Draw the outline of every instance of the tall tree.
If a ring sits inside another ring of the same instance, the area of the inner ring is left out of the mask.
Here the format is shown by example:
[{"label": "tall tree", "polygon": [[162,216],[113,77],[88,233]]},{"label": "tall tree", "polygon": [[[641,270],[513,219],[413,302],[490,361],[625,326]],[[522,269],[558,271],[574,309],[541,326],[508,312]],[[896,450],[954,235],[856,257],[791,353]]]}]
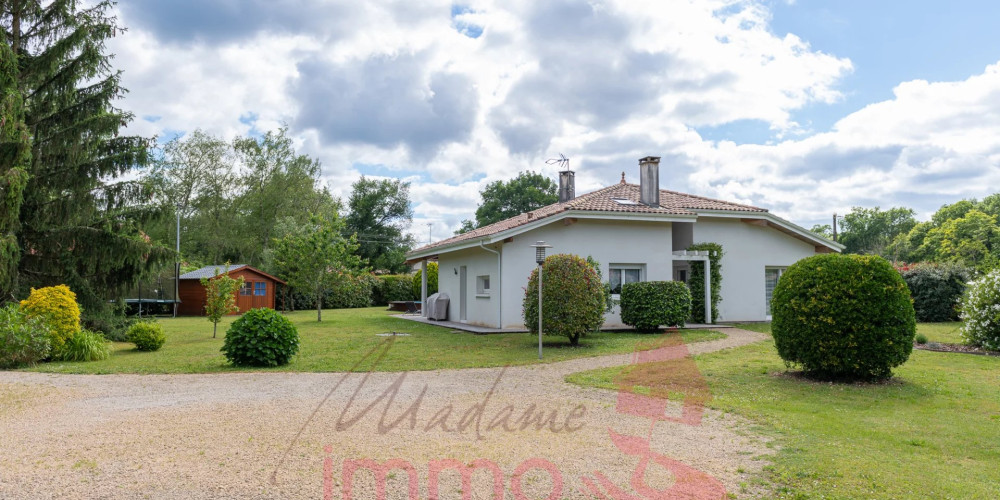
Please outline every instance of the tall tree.
[{"label": "tall tree", "polygon": [[18,58],[11,45],[6,42],[6,32],[0,31],[0,302],[11,300],[16,287],[17,270],[20,257],[17,234],[20,209],[31,163],[31,143],[28,130],[24,122],[23,101],[17,85],[18,69]]},{"label": "tall tree", "polygon": [[289,284],[307,296],[316,300],[318,322],[322,320],[322,299],[326,292],[334,287],[345,275],[361,270],[362,264],[361,260],[355,253],[359,246],[354,236],[345,237],[341,234],[344,222],[335,216],[330,218],[313,215],[308,226],[273,242],[274,265],[280,275],[285,276]]},{"label": "tall tree", "polygon": [[358,254],[376,270],[384,270],[394,273],[405,271],[405,254],[414,244],[413,236],[403,234],[411,223],[413,214],[409,201],[409,183],[399,180],[379,179],[369,179],[363,176],[352,185],[352,192],[348,202],[349,213],[346,217],[344,231],[346,235],[356,235],[360,245]]},{"label": "tall tree", "polygon": [[895,260],[894,256],[888,254],[889,245],[901,234],[908,233],[917,223],[912,209],[900,207],[894,207],[884,211],[877,207],[871,208],[853,207],[851,211],[844,216],[839,242],[845,245],[847,253],[875,254]]},{"label": "tall tree", "polygon": [[[495,181],[487,185],[481,192],[482,201],[476,211],[475,227],[482,227],[530,211],[558,202],[558,187],[555,182],[542,174],[529,171],[519,173],[517,177],[506,181]],[[462,232],[470,230],[471,226],[463,221]]]},{"label": "tall tree", "polygon": [[20,289],[64,283],[76,292],[84,309],[92,313],[106,309],[107,299],[133,286],[141,274],[157,264],[170,260],[171,251],[152,243],[140,230],[141,224],[159,215],[161,211],[149,204],[150,194],[143,183],[116,179],[149,161],[149,139],[118,134],[134,116],[113,105],[123,94],[120,72],[113,71],[104,41],[125,31],[110,14],[113,2],[104,0],[82,9],[75,0],[0,0],[0,29],[17,62],[16,89],[23,100],[25,124],[31,138],[31,161],[16,233],[22,251],[17,271]]},{"label": "tall tree", "polygon": [[321,168],[319,162],[295,151],[291,138],[287,137],[287,127],[282,127],[276,133],[270,131],[260,138],[248,137],[237,138],[232,145],[243,167],[240,179],[242,191],[238,201],[241,215],[244,219],[241,225],[247,245],[244,249],[245,259],[249,262],[259,262],[275,234],[275,226],[281,218],[288,216],[296,217],[302,222],[307,222],[303,215],[316,210],[317,198],[323,193],[316,189]]}]

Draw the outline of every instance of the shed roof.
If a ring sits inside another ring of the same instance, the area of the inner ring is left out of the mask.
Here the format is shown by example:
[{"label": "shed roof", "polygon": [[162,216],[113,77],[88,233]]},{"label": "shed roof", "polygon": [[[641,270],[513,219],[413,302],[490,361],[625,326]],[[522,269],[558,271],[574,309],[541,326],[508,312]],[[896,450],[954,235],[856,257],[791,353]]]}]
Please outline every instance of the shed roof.
[{"label": "shed roof", "polygon": [[[209,265],[181,275],[179,279],[183,280],[194,279],[199,280],[203,278],[212,278],[221,274],[226,268],[225,264],[219,265]],[[280,283],[285,284],[285,281],[250,266],[243,264],[230,264],[228,272],[231,273],[245,268],[257,274],[259,274]]]}]

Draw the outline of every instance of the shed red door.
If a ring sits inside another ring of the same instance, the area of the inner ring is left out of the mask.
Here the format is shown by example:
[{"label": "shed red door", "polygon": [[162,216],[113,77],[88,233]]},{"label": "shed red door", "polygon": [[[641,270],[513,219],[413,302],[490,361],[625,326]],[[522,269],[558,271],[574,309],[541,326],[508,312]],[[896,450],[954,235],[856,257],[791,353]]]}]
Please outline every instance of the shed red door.
[{"label": "shed red door", "polygon": [[244,312],[254,308],[272,307],[269,298],[273,296],[273,290],[269,290],[274,284],[273,282],[260,280],[256,280],[252,278],[246,277],[243,287],[241,288],[237,297],[237,302],[240,312]]}]

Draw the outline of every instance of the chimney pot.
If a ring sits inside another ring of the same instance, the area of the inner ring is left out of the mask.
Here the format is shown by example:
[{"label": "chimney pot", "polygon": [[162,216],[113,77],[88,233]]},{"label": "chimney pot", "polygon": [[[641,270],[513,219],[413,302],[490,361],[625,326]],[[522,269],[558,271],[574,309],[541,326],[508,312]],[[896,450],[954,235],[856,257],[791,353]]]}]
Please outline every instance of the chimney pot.
[{"label": "chimney pot", "polygon": [[647,156],[639,160],[640,168],[640,202],[648,206],[659,207],[659,165],[660,157]]},{"label": "chimney pot", "polygon": [[565,203],[574,199],[575,197],[575,173],[569,170],[559,172],[559,203]]}]

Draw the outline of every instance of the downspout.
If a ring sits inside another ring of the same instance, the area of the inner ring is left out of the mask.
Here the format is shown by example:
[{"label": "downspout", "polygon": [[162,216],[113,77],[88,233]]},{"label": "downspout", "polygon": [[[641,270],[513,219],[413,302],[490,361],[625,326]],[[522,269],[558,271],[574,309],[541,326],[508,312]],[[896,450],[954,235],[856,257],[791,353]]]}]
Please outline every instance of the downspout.
[{"label": "downspout", "polygon": [[497,288],[498,319],[497,326],[498,329],[502,329],[502,288],[501,284],[502,266],[502,261],[501,254],[499,251],[487,248],[481,239],[480,243],[480,247],[485,250],[496,254],[498,259]]}]

